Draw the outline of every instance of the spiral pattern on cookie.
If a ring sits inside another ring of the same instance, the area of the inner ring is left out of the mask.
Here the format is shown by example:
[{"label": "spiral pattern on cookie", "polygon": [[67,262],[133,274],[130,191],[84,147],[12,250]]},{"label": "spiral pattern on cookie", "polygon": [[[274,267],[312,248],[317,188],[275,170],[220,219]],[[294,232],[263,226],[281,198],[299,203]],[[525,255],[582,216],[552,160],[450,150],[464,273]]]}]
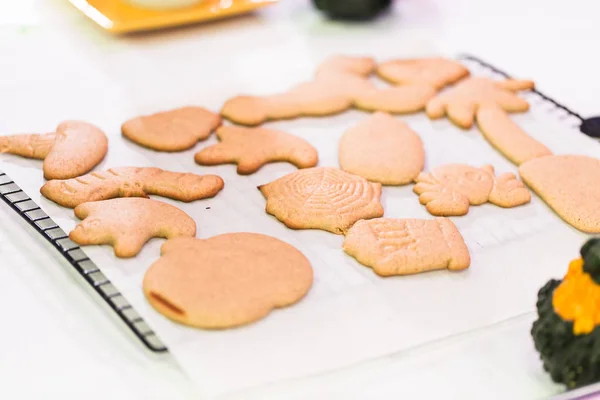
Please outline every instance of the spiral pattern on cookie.
[{"label": "spiral pattern on cookie", "polygon": [[267,212],[271,214],[291,228],[298,229],[320,229],[336,233],[344,233],[358,220],[379,217],[383,215],[383,209],[380,201],[381,185],[377,183],[372,183],[361,177],[347,173],[335,168],[322,167],[300,170],[285,176],[269,184],[261,186],[260,189],[267,199]]}]

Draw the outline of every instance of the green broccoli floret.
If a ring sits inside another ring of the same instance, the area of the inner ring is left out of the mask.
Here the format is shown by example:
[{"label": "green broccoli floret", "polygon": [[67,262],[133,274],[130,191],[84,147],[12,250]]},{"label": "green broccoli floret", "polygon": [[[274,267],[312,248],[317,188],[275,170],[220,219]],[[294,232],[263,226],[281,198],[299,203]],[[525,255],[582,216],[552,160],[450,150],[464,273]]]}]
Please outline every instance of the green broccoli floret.
[{"label": "green broccoli floret", "polygon": [[[570,389],[583,386],[600,381],[600,326],[595,327],[590,333],[574,335],[573,322],[564,320],[561,316],[556,313],[553,304],[553,294],[555,290],[562,282],[561,280],[551,280],[539,290],[537,304],[538,319],[534,323],[531,330],[536,349],[539,353],[545,370],[549,372],[554,382],[564,384]],[[583,268],[585,272],[599,269],[597,265],[585,265],[591,263],[590,254],[600,253],[600,242],[588,243],[581,249],[585,260]]]}]

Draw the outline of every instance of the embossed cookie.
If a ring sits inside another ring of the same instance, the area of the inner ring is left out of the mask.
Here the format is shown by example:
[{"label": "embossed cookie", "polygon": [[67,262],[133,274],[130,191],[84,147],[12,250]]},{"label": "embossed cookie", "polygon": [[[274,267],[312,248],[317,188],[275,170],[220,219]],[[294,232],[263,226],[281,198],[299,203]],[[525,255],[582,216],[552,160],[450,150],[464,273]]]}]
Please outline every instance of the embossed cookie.
[{"label": "embossed cookie", "polygon": [[519,166],[519,173],[524,182],[536,193],[565,221],[577,229],[589,233],[600,233],[600,178],[600,160],[582,155],[554,155],[530,160]]},{"label": "embossed cookie", "polygon": [[367,111],[381,111],[396,114],[402,114],[419,112],[424,109],[428,101],[436,95],[436,90],[431,86],[420,84],[411,84],[402,86],[383,88],[374,88],[370,90],[364,90],[355,96],[354,105],[358,108]]},{"label": "embossed cookie", "polygon": [[40,191],[43,196],[65,207],[73,208],[83,203],[121,197],[148,197],[148,195],[156,195],[181,201],[188,202],[215,196],[224,186],[223,180],[215,175],[198,175],[190,173],[181,173],[166,171],[158,168],[142,167],[119,167],[100,172],[96,172],[73,179],[65,180],[52,180],[43,185]]},{"label": "embossed cookie", "polygon": [[424,84],[437,89],[440,89],[447,85],[452,84],[470,75],[469,70],[460,63],[456,61],[439,57],[432,58],[410,59],[402,59],[392,60],[379,64],[377,68],[377,73],[379,77],[393,84],[399,85]]},{"label": "embossed cookie", "polygon": [[157,311],[174,321],[190,326],[208,329],[224,329],[252,323],[266,316],[274,309],[292,305],[304,297],[312,285],[313,279],[312,267],[306,257],[294,247],[273,237],[251,233],[230,233],[203,240],[192,238],[178,238],[167,241],[162,247],[160,259],[150,266],[143,279],[143,291],[148,301]]},{"label": "embossed cookie", "polygon": [[215,165],[227,163],[237,163],[237,172],[242,175],[254,173],[266,163],[280,161],[288,162],[299,168],[305,168],[314,167],[318,161],[318,154],[316,149],[305,140],[287,133],[275,130],[262,128],[248,128],[232,126],[227,126],[217,129],[217,135],[221,142],[202,150],[195,155],[195,161],[201,165]]},{"label": "embossed cookie", "polygon": [[470,257],[468,249],[461,235],[454,224],[448,218],[436,218],[432,220],[376,218],[376,219],[358,221],[348,232],[345,238],[343,246],[345,252],[355,258],[364,265],[372,268],[377,275],[385,276],[414,274],[434,270],[446,269],[453,270],[464,270],[470,266]]},{"label": "embossed cookie", "polygon": [[484,106],[498,106],[508,112],[523,112],[529,110],[529,105],[527,101],[517,95],[518,91],[533,89],[534,85],[533,81],[514,80],[510,79],[498,81],[482,77],[471,77],[460,82],[446,91],[439,94],[428,102],[426,106],[427,115],[433,119],[442,118],[445,114],[455,124],[462,128],[468,128],[472,126],[477,108]]},{"label": "embossed cookie", "polygon": [[498,106],[480,106],[476,114],[476,118],[479,129],[483,135],[490,143],[494,147],[513,163],[519,165],[527,161],[552,154],[550,150],[543,144],[531,137],[512,121],[507,113]]},{"label": "embossed cookie", "polygon": [[340,141],[339,148],[339,162],[342,170],[385,185],[402,185],[410,183],[415,180],[423,168],[425,156],[423,144],[419,136],[404,122],[385,113],[378,112],[359,122],[359,123],[345,132]]},{"label": "embossed cookie", "polygon": [[370,182],[363,178],[334,168],[326,167],[317,167],[297,171],[282,177],[268,184],[258,187],[267,200],[266,212],[274,216],[288,227],[294,229],[320,229],[338,234],[344,233],[357,221],[361,219],[368,219],[383,216],[384,211],[380,202],[381,190],[381,184]]},{"label": "embossed cookie", "polygon": [[350,56],[344,55],[336,55],[328,58],[319,66],[315,75],[317,79],[333,76],[337,76],[341,74],[349,74],[364,77],[371,75],[376,69],[376,61],[371,57]]},{"label": "embossed cookie", "polygon": [[205,140],[217,128],[221,125],[221,117],[203,108],[190,106],[134,118],[122,124],[122,134],[135,143],[159,151],[180,151],[192,148],[198,141]]},{"label": "embossed cookie", "polygon": [[193,219],[184,212],[176,207],[163,202],[144,198],[119,198],[108,200],[84,203],[76,207],[74,211],[76,216],[82,220],[69,235],[70,239],[80,245],[113,245],[115,255],[122,258],[133,257],[137,255],[145,244],[152,238],[163,238],[170,239],[178,237],[194,237],[196,232],[196,225]]},{"label": "embossed cookie", "polygon": [[436,216],[459,216],[467,214],[470,205],[478,205],[488,202],[504,208],[511,208],[528,203],[531,199],[531,195],[523,183],[517,180],[515,174],[507,173],[495,177],[494,168],[490,165],[478,168],[462,164],[448,164],[434,169],[428,173],[421,173],[417,178],[413,191],[418,194],[420,203],[424,205],[429,213]]},{"label": "embossed cookie", "polygon": [[57,127],[56,132],[44,134],[26,134],[6,136],[0,136],[0,153],[8,153],[30,158],[44,160],[43,164],[44,178],[49,179],[68,179],[82,175],[90,171],[103,160],[108,150],[108,139],[102,131],[93,125],[85,122],[77,121],[64,121]]}]

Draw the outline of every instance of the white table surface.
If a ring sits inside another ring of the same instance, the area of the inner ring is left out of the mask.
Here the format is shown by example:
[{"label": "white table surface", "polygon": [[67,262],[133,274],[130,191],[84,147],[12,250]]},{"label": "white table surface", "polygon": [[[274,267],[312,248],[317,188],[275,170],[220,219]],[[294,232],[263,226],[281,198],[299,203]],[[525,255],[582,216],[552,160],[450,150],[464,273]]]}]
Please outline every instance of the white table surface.
[{"label": "white table surface", "polygon": [[[94,398],[133,399],[198,398],[186,377],[169,356],[157,356],[147,353],[79,282],[60,259],[4,204],[0,204],[0,314],[3,322],[0,331],[0,398],[50,398],[60,394],[63,399]],[[398,0],[393,13],[372,25],[371,29],[400,31],[408,41],[435,41],[442,48],[473,53],[514,74],[535,80],[539,89],[560,100],[585,116],[600,115],[600,104],[597,100],[600,92],[600,59],[597,54],[599,34],[596,21],[600,5],[588,0],[496,0]],[[518,349],[531,354],[531,343],[522,340],[523,335],[513,335],[530,327],[531,315],[504,323],[499,329],[451,340],[416,351],[420,356],[411,361],[414,351],[378,364],[370,373],[349,381],[343,372],[312,378],[303,383],[277,384],[265,391],[242,393],[235,398],[310,398],[302,393],[302,385],[308,382],[326,398],[467,398],[493,398],[494,386],[502,381],[503,370],[523,361],[505,355]],[[11,96],[11,90],[18,90],[16,82],[52,60],[39,60],[39,65],[24,67],[13,62],[26,48],[11,46],[14,35],[54,35],[67,40],[80,29],[93,39],[89,46],[100,45],[105,34],[63,0],[0,0],[0,96]],[[342,29],[361,30],[365,27],[346,28],[325,21],[303,0],[282,0],[281,4],[241,19],[143,36],[132,42],[145,46],[186,36],[218,41],[220,29],[236,29],[236,24],[268,25],[277,23],[291,30],[307,30],[332,40],[343,40]],[[503,361],[497,369],[492,366],[475,381],[469,378],[476,358]],[[533,378],[544,388],[554,387],[542,371]],[[517,382],[510,398],[532,398],[536,392],[519,393]],[[11,117],[0,112],[0,121]],[[492,394],[482,394],[489,388]]]}]

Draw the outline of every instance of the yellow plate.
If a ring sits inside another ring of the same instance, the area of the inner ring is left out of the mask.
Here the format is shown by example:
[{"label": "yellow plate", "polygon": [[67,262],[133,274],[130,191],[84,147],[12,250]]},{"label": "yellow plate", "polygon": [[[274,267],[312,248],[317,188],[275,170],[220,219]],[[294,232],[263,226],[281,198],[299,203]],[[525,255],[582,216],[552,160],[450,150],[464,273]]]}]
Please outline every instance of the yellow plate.
[{"label": "yellow plate", "polygon": [[164,28],[217,19],[246,13],[261,7],[276,3],[279,0],[203,0],[197,5],[179,8],[160,10],[137,7],[123,0],[68,0],[87,16],[106,30],[116,33],[123,33]]}]

